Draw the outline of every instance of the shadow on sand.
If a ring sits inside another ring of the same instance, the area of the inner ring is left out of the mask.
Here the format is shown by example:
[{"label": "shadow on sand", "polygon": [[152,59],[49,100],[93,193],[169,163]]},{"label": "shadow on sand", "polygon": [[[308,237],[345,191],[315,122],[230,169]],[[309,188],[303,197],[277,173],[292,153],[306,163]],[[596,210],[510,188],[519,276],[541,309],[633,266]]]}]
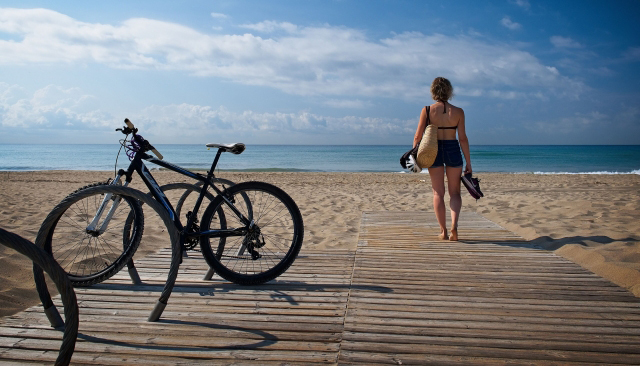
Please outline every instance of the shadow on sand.
[{"label": "shadow on sand", "polygon": [[626,245],[631,246],[640,241],[640,239],[632,237],[617,239],[602,235],[597,235],[593,236],[575,236],[560,238],[553,238],[549,236],[542,236],[532,240],[484,240],[460,240],[459,243],[472,244],[493,244],[517,247],[521,247],[551,251],[554,251],[568,244],[576,244],[585,247],[595,247],[618,242]]}]

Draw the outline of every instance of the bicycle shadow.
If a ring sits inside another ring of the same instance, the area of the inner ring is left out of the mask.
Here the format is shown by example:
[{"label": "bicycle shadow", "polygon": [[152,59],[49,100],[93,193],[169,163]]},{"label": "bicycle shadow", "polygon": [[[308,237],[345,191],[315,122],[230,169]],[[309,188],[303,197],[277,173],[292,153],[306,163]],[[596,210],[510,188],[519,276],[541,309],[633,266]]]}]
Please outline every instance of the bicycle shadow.
[{"label": "bicycle shadow", "polygon": [[[146,339],[147,344],[121,341],[94,336],[82,333],[78,333],[78,338],[90,342],[113,346],[128,347],[138,349],[167,351],[194,352],[210,352],[234,350],[252,350],[272,345],[279,341],[277,336],[268,332],[256,329],[245,328],[236,326],[213,324],[208,323],[168,319],[161,319],[156,322],[160,324],[188,325],[213,329],[233,331],[250,333],[262,338],[258,342],[247,344],[226,345],[222,347],[211,346],[210,343],[200,346],[188,346],[166,345],[151,343],[162,341],[162,334],[152,338]],[[140,342],[145,341],[145,338],[141,337]],[[231,339],[226,336],[225,340]]]},{"label": "bicycle shadow", "polygon": [[[146,338],[140,338],[139,342],[111,339],[84,333],[79,333],[78,338],[86,341],[109,346],[117,346],[154,351],[199,352],[220,352],[232,350],[255,350],[273,345],[280,341],[277,335],[263,330],[237,326],[161,318],[155,323],[171,325],[185,325],[227,331],[244,332],[250,335],[243,337],[225,337],[225,346],[212,346],[208,344],[198,345],[171,345],[169,339],[163,340],[163,333]],[[285,301],[294,306],[301,305],[296,299],[306,295],[299,292],[327,293],[327,297],[334,297],[337,291],[346,294],[353,289],[386,293],[394,292],[390,288],[383,286],[321,283],[317,284],[300,281],[274,280],[262,285],[252,286],[242,286],[220,280],[214,280],[209,283],[197,284],[184,284],[176,283],[172,293],[197,294],[201,296],[219,296],[223,294],[245,293],[254,291],[266,293],[275,301]],[[90,289],[161,293],[165,285],[158,283],[153,284],[145,283],[139,284],[107,283],[94,284]],[[260,338],[256,342],[243,344],[234,343],[234,338],[239,342],[256,337]],[[346,307],[346,297],[343,301]],[[253,324],[251,320],[247,324]],[[265,300],[255,300],[261,302]]]},{"label": "bicycle shadow", "polygon": [[[300,296],[291,293],[295,292],[304,292],[325,293],[329,296],[334,296],[335,291],[346,292],[351,290],[368,291],[382,293],[392,293],[393,289],[384,286],[370,285],[344,284],[316,284],[299,281],[275,280],[269,282],[265,284],[252,286],[242,286],[220,280],[215,280],[208,283],[204,283],[201,285],[189,284],[187,285],[177,282],[173,289],[172,293],[196,293],[203,297],[208,296],[213,296],[236,292],[252,291],[269,294],[273,300],[282,300],[286,301],[293,306],[298,306],[299,302],[295,299]],[[161,293],[165,284],[153,284],[142,282],[141,284],[103,283],[93,285],[92,288],[108,290],[115,290],[139,292],[154,292]]]}]

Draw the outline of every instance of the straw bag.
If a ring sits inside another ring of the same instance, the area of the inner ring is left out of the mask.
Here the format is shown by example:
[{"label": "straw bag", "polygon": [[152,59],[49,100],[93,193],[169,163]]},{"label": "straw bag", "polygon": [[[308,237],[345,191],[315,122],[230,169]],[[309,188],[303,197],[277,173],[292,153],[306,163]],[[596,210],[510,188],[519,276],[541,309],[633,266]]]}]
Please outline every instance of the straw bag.
[{"label": "straw bag", "polygon": [[437,126],[430,123],[429,111],[430,107],[426,105],[426,111],[427,125],[418,148],[416,159],[417,164],[422,168],[427,168],[432,166],[436,158],[438,150],[437,130]]}]

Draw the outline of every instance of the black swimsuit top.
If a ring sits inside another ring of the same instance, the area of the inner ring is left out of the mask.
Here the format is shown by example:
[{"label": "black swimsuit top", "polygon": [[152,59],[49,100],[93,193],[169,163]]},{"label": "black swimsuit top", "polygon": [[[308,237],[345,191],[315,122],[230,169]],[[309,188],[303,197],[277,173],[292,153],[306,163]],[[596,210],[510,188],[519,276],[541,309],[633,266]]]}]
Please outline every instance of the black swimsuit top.
[{"label": "black swimsuit top", "polygon": [[[438,127],[438,129],[456,129],[457,127],[458,126],[454,126],[450,127]],[[442,101],[439,102],[442,102],[444,105],[444,109],[443,114],[447,113],[446,112],[446,102]]]}]

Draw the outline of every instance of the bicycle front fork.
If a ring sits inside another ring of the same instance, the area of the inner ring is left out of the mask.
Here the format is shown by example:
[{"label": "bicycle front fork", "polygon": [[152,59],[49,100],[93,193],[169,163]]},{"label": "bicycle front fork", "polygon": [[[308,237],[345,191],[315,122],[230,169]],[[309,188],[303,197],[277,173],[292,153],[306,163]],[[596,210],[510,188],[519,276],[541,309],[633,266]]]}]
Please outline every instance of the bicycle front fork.
[{"label": "bicycle front fork", "polygon": [[[122,198],[119,195],[113,198],[113,194],[107,193],[104,198],[95,215],[93,219],[86,229],[86,233],[91,233],[96,235],[100,235],[104,233],[107,229],[109,223],[121,201]],[[96,229],[104,212],[108,205],[111,200],[113,201],[112,205],[107,214],[99,229],[97,231]],[[120,185],[120,181],[121,175],[117,174],[115,178],[109,185]],[[129,182],[125,181],[122,185],[124,187],[128,186]]]}]

